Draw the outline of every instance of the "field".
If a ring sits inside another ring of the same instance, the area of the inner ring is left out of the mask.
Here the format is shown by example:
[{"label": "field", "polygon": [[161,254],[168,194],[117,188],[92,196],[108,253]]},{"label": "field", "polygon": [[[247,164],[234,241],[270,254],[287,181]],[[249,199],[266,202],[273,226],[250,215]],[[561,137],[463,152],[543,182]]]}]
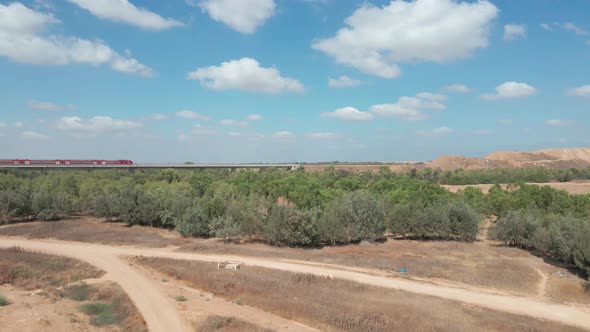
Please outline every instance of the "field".
[{"label": "field", "polygon": [[[196,326],[218,326],[221,331],[252,330],[251,326],[281,330],[286,326],[300,330],[310,330],[307,326],[328,330],[380,330],[401,329],[407,325],[416,330],[469,330],[482,324],[486,329],[500,331],[525,330],[528,325],[539,331],[569,328],[537,320],[442,298],[365,285],[354,282],[260,267],[249,266],[240,272],[218,271],[214,263],[182,262],[156,257],[208,257],[215,261],[220,254],[229,257],[253,258],[271,266],[292,263],[303,270],[330,269],[336,274],[349,271],[365,275],[412,281],[450,289],[463,289],[480,294],[512,294],[532,299],[570,305],[590,303],[590,295],[582,291],[581,278],[560,267],[550,264],[522,250],[502,246],[494,242],[481,240],[474,243],[405,241],[391,239],[383,243],[367,243],[318,249],[281,248],[260,244],[233,244],[218,240],[180,239],[173,232],[137,226],[130,228],[120,224],[98,222],[94,218],[81,218],[55,223],[48,229],[44,223],[27,223],[0,227],[0,234],[23,235],[32,234],[36,237],[53,237],[60,233],[62,240],[83,239],[108,245],[72,243],[73,247],[59,252],[80,256],[102,254],[89,260],[100,262],[122,256],[135,256],[128,263],[135,273],[149,277],[151,286],[145,285],[133,291],[145,293],[146,287],[152,287],[160,295],[165,294],[167,300],[150,300],[160,311],[171,301],[182,319]],[[219,324],[213,324],[209,318],[221,314],[232,319],[221,319]],[[134,293],[130,293],[134,303],[147,304]],[[4,293],[17,303],[19,296],[3,289]],[[135,283],[130,273],[116,275]],[[39,248],[58,248],[49,243],[39,243]],[[127,241],[125,236],[129,231],[134,233]],[[104,267],[110,276],[110,263]],[[70,234],[66,228],[77,229]],[[274,289],[269,296],[263,292]],[[140,241],[147,239],[145,247]],[[417,317],[430,317],[422,321]],[[121,247],[109,246],[115,243]]]},{"label": "field", "polygon": [[385,331],[402,330],[423,331],[442,330],[465,331],[481,330],[512,331],[542,331],[569,330],[568,328],[540,321],[467,306],[455,302],[397,291],[361,285],[353,282],[304,274],[299,274],[253,267],[247,267],[237,273],[224,270],[217,270],[215,263],[149,258],[143,258],[135,261],[164,273],[170,277],[185,281],[194,287],[214,294],[243,305],[250,305],[289,319],[299,321],[322,330],[331,331]]},{"label": "field", "polygon": [[[28,251],[10,249],[0,257],[0,281],[7,283],[0,288],[1,323],[10,322],[11,329],[38,330],[51,326],[58,330],[104,329],[103,325],[118,329],[165,331],[304,331],[477,330],[561,330],[590,329],[590,293],[584,289],[590,260],[590,223],[590,196],[572,195],[557,188],[580,194],[589,189],[590,170],[498,170],[435,172],[427,168],[398,175],[382,169],[376,172],[313,172],[269,170],[262,172],[176,172],[172,170],[131,174],[116,171],[95,173],[0,174],[0,248],[21,247]],[[440,187],[437,183],[471,183],[562,180],[575,178],[578,182],[547,183],[550,187],[524,185],[486,195],[474,190],[457,193],[459,186]],[[27,304],[44,313],[47,327],[26,323]],[[239,261],[246,265],[240,272],[216,269],[218,262]],[[25,292],[42,294],[30,302]],[[38,259],[33,252],[52,254]]]},{"label": "field", "polygon": [[[278,247],[255,243],[236,244],[215,239],[190,239],[180,238],[175,232],[138,226],[128,227],[123,224],[102,222],[94,218],[80,218],[51,223],[34,222],[4,226],[0,227],[0,236],[24,236],[30,238],[52,238],[62,240],[121,245],[139,245],[143,247],[171,247],[186,253],[235,255],[308,262],[346,266],[353,269],[364,268],[371,269],[373,273],[383,273],[397,277],[454,285],[466,285],[491,289],[518,294],[546,296],[555,301],[568,302],[590,303],[590,295],[584,292],[581,285],[582,279],[566,269],[547,262],[523,250],[503,246],[496,242],[480,240],[474,243],[435,241],[407,241],[390,239],[383,243],[370,243],[313,249]],[[408,273],[399,273],[404,268]]]},{"label": "field", "polygon": [[[19,248],[0,249],[0,294],[9,301],[0,311],[0,323],[3,331],[75,331],[94,330],[147,331],[145,323],[124,291],[116,284],[98,279],[105,273],[88,264],[68,258],[25,251]],[[89,314],[84,311],[86,307],[95,308]]]}]

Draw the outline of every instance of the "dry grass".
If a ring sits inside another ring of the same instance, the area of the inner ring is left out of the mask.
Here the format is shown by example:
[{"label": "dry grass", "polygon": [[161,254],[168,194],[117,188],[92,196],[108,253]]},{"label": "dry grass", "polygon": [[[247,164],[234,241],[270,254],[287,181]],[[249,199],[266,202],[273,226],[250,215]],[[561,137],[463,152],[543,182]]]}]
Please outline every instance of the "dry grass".
[{"label": "dry grass", "polygon": [[16,224],[0,227],[0,236],[22,236],[28,238],[51,238],[68,241],[75,241],[95,243],[100,243],[112,245],[139,245],[151,247],[162,247],[173,244],[181,244],[186,242],[187,240],[181,238],[176,232],[140,226],[130,227],[120,223],[108,223],[96,218],[88,217],[52,222],[31,222]]},{"label": "dry grass", "polygon": [[572,277],[568,277],[562,278],[554,276],[551,276],[547,284],[546,293],[547,296],[555,300],[560,302],[579,303],[590,304],[590,292],[585,291],[583,283],[578,278]]},{"label": "dry grass", "polygon": [[116,283],[106,283],[91,287],[89,302],[80,306],[80,310],[91,316],[91,325],[100,326],[114,325],[118,326],[121,331],[148,332],[147,325],[126,293]]},{"label": "dry grass", "polygon": [[252,324],[242,320],[233,317],[217,316],[209,316],[199,325],[195,327],[195,331],[204,332],[272,332],[273,330],[268,329],[264,329]]},{"label": "dry grass", "polygon": [[333,331],[431,331],[435,330],[458,331],[490,330],[501,331],[578,331],[580,330],[534,319],[497,312],[442,299],[364,285],[344,280],[331,280],[317,276],[253,267],[248,267],[238,272],[217,269],[216,264],[188,261],[154,258],[140,258],[138,263],[187,282],[196,288],[204,290],[232,301],[239,299],[246,305],[254,306],[288,319],[299,321],[322,330]]},{"label": "dry grass", "polygon": [[131,301],[122,289],[114,283],[107,283],[92,285],[87,285],[82,280],[100,277],[104,272],[86,263],[70,258],[25,251],[19,248],[11,248],[9,249],[0,249],[0,284],[11,284],[19,289],[32,290],[42,290],[45,297],[51,298],[54,303],[65,298],[77,301],[90,301],[107,303],[111,309],[111,315],[102,315],[103,322],[111,322],[122,331],[147,331],[147,326]]},{"label": "dry grass", "polygon": [[102,275],[102,271],[90,265],[77,260],[63,257],[25,251],[19,248],[12,248],[8,249],[0,249],[0,284],[10,283],[17,287],[29,290],[40,289],[44,289],[50,287],[58,287],[76,280],[91,278],[96,278]]},{"label": "dry grass", "polygon": [[466,284],[493,288],[528,294],[536,294],[536,286],[540,278],[533,268],[526,263],[527,259],[534,259],[529,253],[518,249],[485,245],[453,242],[433,242],[390,240],[384,243],[370,246],[352,245],[337,247],[327,247],[320,249],[278,248],[260,244],[236,244],[226,243],[216,240],[197,240],[185,246],[181,250],[203,253],[220,253],[232,255],[242,255],[300,260],[360,267],[373,268],[396,272],[405,269],[409,272],[398,276],[402,277],[435,278]]}]

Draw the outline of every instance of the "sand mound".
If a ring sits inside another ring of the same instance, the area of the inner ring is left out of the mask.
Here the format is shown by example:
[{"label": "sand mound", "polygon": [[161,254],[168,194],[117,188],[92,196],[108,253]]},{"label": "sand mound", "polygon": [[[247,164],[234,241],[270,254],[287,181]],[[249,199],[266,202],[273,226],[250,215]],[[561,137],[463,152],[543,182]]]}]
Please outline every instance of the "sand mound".
[{"label": "sand mound", "polygon": [[484,169],[503,168],[507,168],[514,167],[509,162],[501,160],[494,160],[478,158],[472,158],[460,156],[442,156],[432,162],[427,166],[435,169],[448,170],[462,169],[469,170]]},{"label": "sand mound", "polygon": [[487,169],[510,168],[521,168],[540,167],[553,169],[572,168],[583,168],[590,167],[590,148],[578,148],[576,149],[548,149],[531,152],[505,151],[498,151],[490,154],[483,158],[472,158],[460,156],[443,156],[433,161],[426,166],[436,169],[447,170],[463,169],[468,170]]}]

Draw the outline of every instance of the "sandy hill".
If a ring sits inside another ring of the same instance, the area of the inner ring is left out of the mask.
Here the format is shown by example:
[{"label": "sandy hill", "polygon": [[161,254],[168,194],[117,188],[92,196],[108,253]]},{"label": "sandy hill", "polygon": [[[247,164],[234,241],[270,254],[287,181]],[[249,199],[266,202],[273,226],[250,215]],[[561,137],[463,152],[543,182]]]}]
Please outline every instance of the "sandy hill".
[{"label": "sandy hill", "polygon": [[554,169],[563,168],[583,168],[590,167],[590,148],[578,148],[574,149],[548,149],[531,152],[503,151],[494,152],[483,158],[473,158],[458,156],[443,156],[424,166],[446,170],[464,169],[469,170],[481,169],[514,168],[542,167]]}]

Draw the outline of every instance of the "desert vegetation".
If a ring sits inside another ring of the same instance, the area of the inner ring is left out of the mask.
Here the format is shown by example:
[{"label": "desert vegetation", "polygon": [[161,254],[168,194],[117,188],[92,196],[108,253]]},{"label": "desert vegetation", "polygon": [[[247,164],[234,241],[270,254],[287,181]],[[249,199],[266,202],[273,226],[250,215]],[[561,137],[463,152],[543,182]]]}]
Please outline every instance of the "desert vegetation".
[{"label": "desert vegetation", "polygon": [[348,281],[325,277],[252,267],[250,266],[238,272],[217,269],[215,264],[199,262],[154,258],[140,258],[135,262],[160,271],[172,277],[189,282],[193,287],[207,291],[231,301],[241,300],[242,304],[257,307],[285,318],[295,320],[325,331],[390,331],[402,329],[420,331],[443,330],[466,331],[478,330],[515,331],[546,331],[575,329],[527,318],[476,308],[472,308],[450,301],[392,290],[368,286]]},{"label": "desert vegetation", "polygon": [[208,332],[240,332],[244,331],[257,332],[271,332],[274,330],[266,329],[262,328],[245,321],[232,317],[220,316],[216,315],[207,317],[204,322],[195,327],[195,331]]},{"label": "desert vegetation", "polygon": [[28,290],[47,289],[54,289],[77,280],[100,277],[103,272],[85,263],[73,259],[57,256],[43,254],[26,251],[20,248],[11,248],[9,249],[0,249],[0,284],[11,284],[22,289]]},{"label": "desert vegetation", "polygon": [[[484,216],[498,216],[499,222],[492,235],[507,244],[534,250],[555,260],[574,265],[585,271],[588,267],[590,195],[571,195],[564,191],[520,183],[504,188],[496,184],[487,195],[477,188],[469,188],[453,193],[440,186],[441,176],[470,177],[478,181],[493,180],[531,180],[529,174],[555,175],[562,171],[538,169],[514,170],[458,171],[447,173],[426,169],[397,174],[384,167],[378,172],[345,172],[330,168],[322,172],[268,170],[262,171],[172,171],[130,173],[121,171],[25,173],[16,171],[0,175],[0,219],[6,222],[23,219],[56,220],[75,213],[90,213],[98,217],[127,224],[174,229],[184,236],[217,237],[232,240],[257,239],[274,245],[312,247],[326,245],[339,245],[382,238],[386,235],[403,238],[466,241],[475,241],[480,222]],[[535,237],[537,245],[532,245],[529,239],[513,241],[502,236],[504,226],[521,224],[507,221],[522,210],[544,216],[533,234],[526,228],[527,237]],[[583,169],[576,176],[586,176]]]},{"label": "desert vegetation", "polygon": [[[90,324],[97,327],[112,326],[117,326],[123,331],[147,331],[147,327],[143,319],[139,314],[131,301],[122,289],[116,284],[109,283],[95,286],[90,286],[82,284],[77,290],[69,294],[74,295],[73,300],[85,302],[78,306],[78,310],[86,314],[90,317]],[[80,292],[87,295],[84,299],[79,298]]]},{"label": "desert vegetation", "polygon": [[[117,285],[113,283],[101,283],[90,285],[86,283],[85,279],[101,277],[103,271],[75,259],[26,251],[20,248],[11,248],[7,249],[0,249],[0,285],[9,284],[18,289],[39,292],[54,302],[64,299],[80,302],[79,310],[90,315],[90,323],[98,327],[110,325],[117,326],[122,330],[147,331],[145,322],[123,290]],[[0,296],[0,306],[6,305],[10,303],[7,298]]]}]

